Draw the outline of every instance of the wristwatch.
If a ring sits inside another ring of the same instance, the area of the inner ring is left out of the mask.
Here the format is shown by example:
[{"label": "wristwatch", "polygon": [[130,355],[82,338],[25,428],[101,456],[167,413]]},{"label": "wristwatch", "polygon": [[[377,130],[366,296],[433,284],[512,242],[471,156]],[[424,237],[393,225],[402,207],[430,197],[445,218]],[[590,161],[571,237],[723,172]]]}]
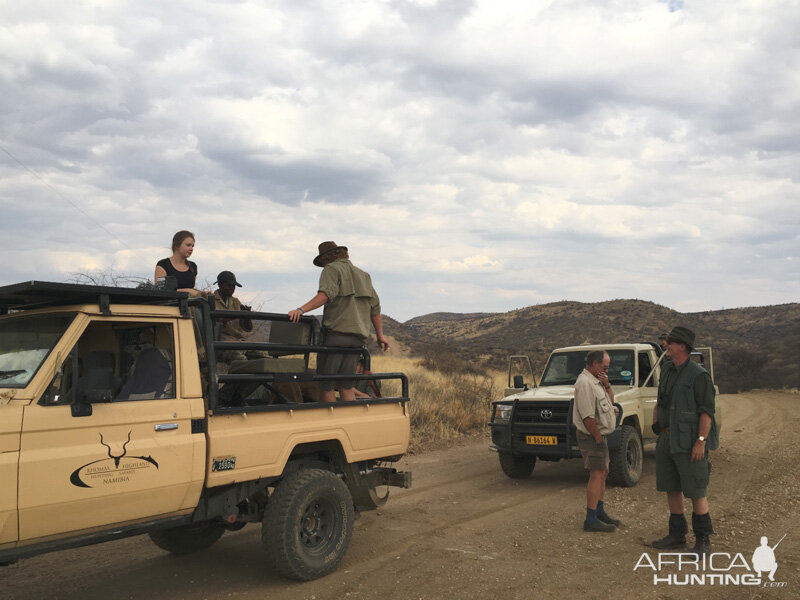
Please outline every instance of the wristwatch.
[{"label": "wristwatch", "polygon": [[699,442],[704,442],[706,441],[706,437],[701,435],[697,438]]}]

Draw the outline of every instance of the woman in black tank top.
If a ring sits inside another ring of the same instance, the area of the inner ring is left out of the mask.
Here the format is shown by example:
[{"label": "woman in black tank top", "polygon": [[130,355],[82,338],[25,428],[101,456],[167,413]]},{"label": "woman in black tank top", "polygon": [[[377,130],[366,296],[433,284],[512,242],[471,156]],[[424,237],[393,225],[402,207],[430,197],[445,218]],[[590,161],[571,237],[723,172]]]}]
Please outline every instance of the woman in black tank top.
[{"label": "woman in black tank top", "polygon": [[197,264],[187,259],[192,254],[195,242],[194,234],[188,231],[183,230],[176,233],[173,238],[172,244],[173,256],[158,261],[155,270],[154,279],[156,283],[160,277],[170,276],[176,278],[178,291],[188,292],[192,296],[199,296],[203,293],[195,289],[197,273]]}]

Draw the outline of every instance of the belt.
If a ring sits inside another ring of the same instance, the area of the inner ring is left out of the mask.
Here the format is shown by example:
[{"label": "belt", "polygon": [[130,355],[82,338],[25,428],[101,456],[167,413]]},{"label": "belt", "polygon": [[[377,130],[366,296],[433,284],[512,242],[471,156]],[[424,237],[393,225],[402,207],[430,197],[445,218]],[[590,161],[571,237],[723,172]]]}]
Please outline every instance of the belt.
[{"label": "belt", "polygon": [[341,332],[333,330],[327,330],[328,335],[329,334],[334,334],[338,335],[345,336],[355,337],[361,340],[365,339],[359,334]]}]

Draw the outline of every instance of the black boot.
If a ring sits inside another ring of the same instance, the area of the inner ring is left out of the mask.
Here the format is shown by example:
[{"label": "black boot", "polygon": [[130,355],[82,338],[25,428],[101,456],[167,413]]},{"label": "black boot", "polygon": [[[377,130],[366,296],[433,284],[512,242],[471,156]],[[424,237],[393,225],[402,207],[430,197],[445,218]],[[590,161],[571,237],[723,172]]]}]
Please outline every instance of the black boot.
[{"label": "black boot", "polygon": [[693,513],[692,518],[692,527],[696,540],[694,548],[690,551],[700,556],[710,554],[710,541],[709,536],[714,533],[709,513],[703,514],[699,514]]},{"label": "black boot", "polygon": [[657,549],[661,550],[685,548],[686,544],[686,534],[688,531],[688,524],[683,514],[671,514],[669,520],[669,531],[667,536],[661,539],[652,542],[652,546]]}]

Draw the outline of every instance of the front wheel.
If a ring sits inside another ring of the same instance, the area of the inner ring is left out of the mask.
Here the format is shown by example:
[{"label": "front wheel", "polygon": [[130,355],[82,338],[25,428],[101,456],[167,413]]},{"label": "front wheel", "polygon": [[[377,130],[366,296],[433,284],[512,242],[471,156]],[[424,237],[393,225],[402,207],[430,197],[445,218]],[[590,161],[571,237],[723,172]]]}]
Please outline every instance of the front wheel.
[{"label": "front wheel", "polygon": [[503,471],[509,478],[526,478],[531,474],[535,466],[536,460],[536,456],[514,454],[505,452],[501,452],[499,455],[500,464]]},{"label": "front wheel", "polygon": [[641,477],[643,458],[642,442],[636,429],[629,425],[622,425],[620,435],[620,442],[610,456],[609,478],[612,483],[625,487],[632,487],[636,485]]},{"label": "front wheel", "polygon": [[352,536],[354,516],[353,500],[346,485],[338,476],[331,472],[319,469],[304,469],[288,476],[278,484],[268,501],[262,524],[262,542],[272,563],[281,574],[290,578],[307,581],[327,575],[336,569],[347,551]]},{"label": "front wheel", "polygon": [[206,549],[215,543],[225,532],[225,526],[219,523],[207,522],[202,522],[154,532],[148,534],[152,541],[160,548],[177,555],[187,554]]}]

